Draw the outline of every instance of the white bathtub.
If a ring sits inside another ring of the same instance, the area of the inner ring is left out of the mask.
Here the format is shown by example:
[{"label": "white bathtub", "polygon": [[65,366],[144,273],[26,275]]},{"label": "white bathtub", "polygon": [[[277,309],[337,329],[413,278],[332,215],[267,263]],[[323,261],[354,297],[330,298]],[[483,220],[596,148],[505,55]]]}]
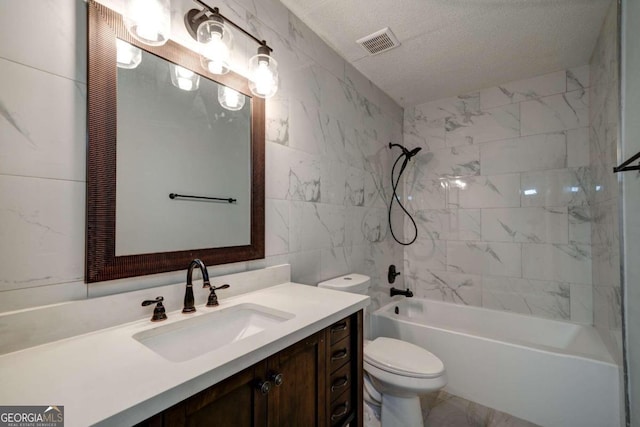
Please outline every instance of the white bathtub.
[{"label": "white bathtub", "polygon": [[438,356],[444,362],[449,381],[446,390],[450,393],[543,426],[554,427],[620,427],[618,374],[618,366],[614,363],[594,328],[587,326],[480,308],[415,298],[411,298],[388,304],[371,314],[372,335],[403,339],[423,347]]}]

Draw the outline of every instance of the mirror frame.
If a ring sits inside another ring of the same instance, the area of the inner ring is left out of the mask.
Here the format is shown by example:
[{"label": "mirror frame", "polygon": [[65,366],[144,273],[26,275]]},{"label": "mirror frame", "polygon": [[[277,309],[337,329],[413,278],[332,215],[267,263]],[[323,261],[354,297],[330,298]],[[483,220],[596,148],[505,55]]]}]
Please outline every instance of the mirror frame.
[{"label": "mirror frame", "polygon": [[[86,282],[90,283],[185,269],[193,259],[199,258],[208,266],[264,258],[265,236],[264,204],[265,130],[265,100],[250,93],[247,79],[233,72],[220,76],[211,74],[201,66],[198,54],[170,40],[165,45],[158,47],[143,45],[133,38],[126,29],[121,15],[93,0],[88,1],[88,38],[87,183]],[[116,205],[117,82],[116,51],[116,37],[173,63],[178,64],[220,84],[230,87],[248,96],[251,106],[251,239],[249,245],[118,256],[115,255]]]}]

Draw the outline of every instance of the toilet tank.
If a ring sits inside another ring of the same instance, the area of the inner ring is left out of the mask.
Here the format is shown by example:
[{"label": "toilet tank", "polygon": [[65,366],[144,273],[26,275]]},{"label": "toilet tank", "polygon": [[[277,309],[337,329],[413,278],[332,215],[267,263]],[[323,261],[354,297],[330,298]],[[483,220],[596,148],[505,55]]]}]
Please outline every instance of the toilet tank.
[{"label": "toilet tank", "polygon": [[370,277],[365,275],[353,273],[330,279],[319,283],[318,287],[359,294],[366,294],[370,285]]}]

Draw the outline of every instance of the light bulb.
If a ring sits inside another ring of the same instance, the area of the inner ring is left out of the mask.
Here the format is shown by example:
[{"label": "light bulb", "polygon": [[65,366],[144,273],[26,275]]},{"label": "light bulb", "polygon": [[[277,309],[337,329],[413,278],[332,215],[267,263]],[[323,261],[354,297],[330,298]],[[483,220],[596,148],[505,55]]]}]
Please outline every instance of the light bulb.
[{"label": "light bulb", "polygon": [[239,92],[231,88],[220,85],[218,88],[218,99],[221,106],[228,110],[235,111],[242,109],[245,103],[245,96]]},{"label": "light bulb", "polygon": [[238,106],[240,97],[238,92],[231,90],[227,88],[225,91],[225,104],[232,108],[236,108]]},{"label": "light bulb", "polygon": [[176,71],[179,77],[187,79],[190,79],[194,77],[195,73],[192,71],[185,68],[181,66],[176,66]]},{"label": "light bulb", "polygon": [[199,88],[200,76],[192,71],[183,67],[174,64],[170,64],[170,70],[171,80],[172,84],[180,89],[187,91],[194,91]]},{"label": "light bulb", "polygon": [[147,40],[158,40],[159,32],[154,23],[147,20],[143,21],[139,22],[136,28],[136,34],[141,38]]},{"label": "light bulb", "polygon": [[223,74],[227,62],[229,57],[229,50],[222,40],[221,34],[217,33],[213,33],[210,42],[205,47],[205,56],[210,60],[207,67],[212,74]]},{"label": "light bulb", "polygon": [[117,67],[125,69],[133,69],[137,67],[141,62],[141,50],[135,46],[132,45],[120,39],[116,39],[117,61]]},{"label": "light bulb", "polygon": [[264,98],[269,98],[275,94],[278,88],[278,79],[277,62],[267,54],[260,53],[252,57],[249,64],[250,68],[250,75],[249,88],[254,95]]},{"label": "light bulb", "polygon": [[179,78],[178,81],[179,88],[186,91],[191,91],[193,88],[193,82],[189,80],[184,78]]},{"label": "light bulb", "polygon": [[127,29],[134,38],[146,44],[156,46],[163,45],[168,40],[170,32],[170,23],[171,19],[170,12],[169,0],[128,0],[125,13],[125,22]]},{"label": "light bulb", "polygon": [[210,60],[208,63],[207,68],[212,74],[223,74],[224,66],[222,62],[214,60]]},{"label": "light bulb", "polygon": [[210,20],[202,23],[198,28],[197,39],[201,44],[201,63],[207,70],[213,74],[225,74],[230,71],[229,61],[232,38],[231,34],[223,23],[218,21]]},{"label": "light bulb", "polygon": [[273,82],[273,75],[268,67],[268,63],[265,61],[260,61],[257,69],[254,75],[254,79],[256,86],[256,92],[259,94],[264,95],[268,94],[271,89]]}]

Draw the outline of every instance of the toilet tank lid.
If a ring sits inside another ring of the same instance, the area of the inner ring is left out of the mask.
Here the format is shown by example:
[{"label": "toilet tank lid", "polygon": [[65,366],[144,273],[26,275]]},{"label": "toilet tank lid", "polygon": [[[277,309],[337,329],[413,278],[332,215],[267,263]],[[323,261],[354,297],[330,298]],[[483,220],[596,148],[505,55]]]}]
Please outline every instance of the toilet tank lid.
[{"label": "toilet tank lid", "polygon": [[384,337],[379,337],[368,344],[364,349],[364,361],[385,371],[400,375],[421,378],[433,378],[438,377],[444,374],[445,368],[443,362],[436,356],[423,348],[408,342],[396,339]]},{"label": "toilet tank lid", "polygon": [[370,282],[369,276],[353,273],[327,280],[319,283],[318,287],[344,291],[349,292],[354,292],[368,287]]}]

